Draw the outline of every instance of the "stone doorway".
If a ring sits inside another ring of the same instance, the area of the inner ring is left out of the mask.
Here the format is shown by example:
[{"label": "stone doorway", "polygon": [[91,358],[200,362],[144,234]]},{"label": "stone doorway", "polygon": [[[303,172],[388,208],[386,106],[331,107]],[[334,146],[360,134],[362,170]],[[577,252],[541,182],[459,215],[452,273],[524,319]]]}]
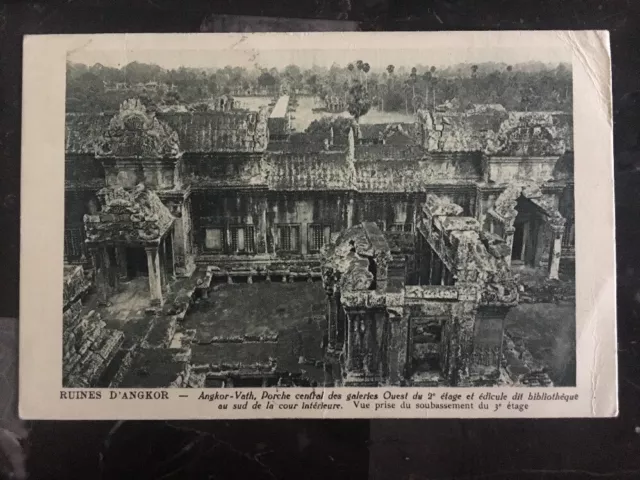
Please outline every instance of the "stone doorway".
[{"label": "stone doorway", "polygon": [[141,276],[148,277],[149,273],[148,262],[146,253],[144,247],[126,247],[127,271],[128,278],[132,279]]},{"label": "stone doorway", "polygon": [[537,218],[538,213],[530,206],[526,200],[521,197],[518,201],[516,211],[518,212],[513,225],[514,229],[511,260],[513,265],[520,265],[535,266],[537,255],[537,244],[539,225]]},{"label": "stone doorway", "polygon": [[417,317],[411,318],[410,335],[410,346],[411,374],[440,374],[441,370],[442,338],[442,334],[443,326],[446,321],[445,317]]}]

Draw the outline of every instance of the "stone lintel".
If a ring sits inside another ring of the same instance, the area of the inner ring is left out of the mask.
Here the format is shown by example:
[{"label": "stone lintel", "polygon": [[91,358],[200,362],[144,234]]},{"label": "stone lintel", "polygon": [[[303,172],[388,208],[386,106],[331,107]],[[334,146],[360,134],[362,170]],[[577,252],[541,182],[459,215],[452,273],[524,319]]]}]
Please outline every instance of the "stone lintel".
[{"label": "stone lintel", "polygon": [[107,155],[106,156],[96,155],[96,158],[108,166],[116,166],[115,165],[124,167],[151,166],[172,166],[182,158],[182,152],[174,156],[152,157],[121,156],[123,157]]}]

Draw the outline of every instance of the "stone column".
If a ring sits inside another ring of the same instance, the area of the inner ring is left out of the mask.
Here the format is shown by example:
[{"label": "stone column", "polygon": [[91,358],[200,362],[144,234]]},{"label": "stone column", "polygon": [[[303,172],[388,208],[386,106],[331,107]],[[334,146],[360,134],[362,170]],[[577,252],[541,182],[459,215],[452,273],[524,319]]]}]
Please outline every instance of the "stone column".
[{"label": "stone column", "polygon": [[391,385],[400,385],[406,374],[407,350],[408,326],[408,322],[405,316],[403,307],[394,307],[387,309],[389,320],[390,332],[389,337],[388,366],[389,376],[388,380]]},{"label": "stone column", "polygon": [[186,207],[182,206],[176,208],[182,213],[175,218],[174,225],[173,236],[175,241],[173,242],[172,249],[174,253],[175,262],[174,264],[179,274],[186,274],[186,244],[188,240],[185,234],[185,214]]},{"label": "stone column", "polygon": [[149,276],[149,282],[151,302],[152,305],[162,305],[163,301],[162,283],[161,276],[158,246],[153,247],[146,247],[145,249],[147,257]]},{"label": "stone column", "polygon": [[128,278],[128,269],[127,262],[126,247],[122,245],[115,246],[116,259],[118,271],[119,279],[122,281],[126,281]]},{"label": "stone column", "polygon": [[505,241],[508,247],[509,254],[505,259],[508,265],[511,265],[512,253],[514,236],[515,232],[515,227],[511,226],[505,226]]},{"label": "stone column", "polygon": [[104,248],[97,247],[89,249],[95,272],[95,281],[98,298],[98,302],[101,304],[106,304],[109,296],[108,279],[104,263]]},{"label": "stone column", "polygon": [[176,272],[175,245],[176,245],[175,238],[175,231],[173,231],[168,236],[166,241],[170,241],[171,247],[170,254],[166,260],[168,263],[169,269],[168,269],[171,276],[175,276]]},{"label": "stone column", "polygon": [[260,211],[260,215],[258,223],[258,236],[261,240],[262,248],[256,251],[259,253],[269,253],[268,248],[268,235],[269,227],[267,221],[267,216],[268,202],[266,197],[261,199],[259,206]]},{"label": "stone column", "polygon": [[475,313],[476,303],[473,301],[466,301],[464,300],[459,302],[452,307],[452,315],[449,321],[453,322],[452,337],[448,339],[452,348],[449,352],[449,359],[447,372],[443,372],[448,379],[452,386],[468,386],[470,374],[470,364],[472,360],[473,348],[473,338],[475,323]]},{"label": "stone column", "polygon": [[335,351],[336,346],[337,330],[337,319],[338,315],[337,308],[337,302],[334,294],[327,296],[327,320],[328,340],[327,351],[331,353],[331,352]]},{"label": "stone column", "polygon": [[562,241],[564,230],[564,225],[552,225],[551,229],[552,231],[551,242],[551,246],[549,258],[549,272],[548,279],[559,279],[559,269],[561,257]]},{"label": "stone column", "polygon": [[358,326],[358,318],[356,314],[349,312],[347,315],[347,340],[346,365],[347,373],[353,373],[356,368],[356,364],[355,357],[358,353],[358,343],[357,338],[358,334],[357,330]]},{"label": "stone column", "polygon": [[346,208],[347,212],[346,211],[347,217],[347,228],[349,228],[353,226],[354,216],[354,200],[351,196],[348,200]]}]

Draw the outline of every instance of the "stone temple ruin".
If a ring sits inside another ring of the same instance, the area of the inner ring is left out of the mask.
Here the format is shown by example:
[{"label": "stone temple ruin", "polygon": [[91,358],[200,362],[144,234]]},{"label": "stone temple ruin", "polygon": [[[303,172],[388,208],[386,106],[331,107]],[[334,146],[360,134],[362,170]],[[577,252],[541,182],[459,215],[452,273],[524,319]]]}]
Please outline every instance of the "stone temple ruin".
[{"label": "stone temple ruin", "polygon": [[367,222],[346,230],[328,250],[323,269],[323,279],[328,301],[328,353],[336,355],[339,370],[344,373],[344,385],[403,385],[409,382],[414,385],[462,385],[491,383],[499,377],[504,320],[509,309],[517,303],[518,293],[506,259],[509,252],[506,242],[493,234],[481,231],[477,219],[461,216],[463,208],[429,194],[417,227],[417,246],[413,258],[417,274],[409,286],[407,259],[401,252],[392,253],[390,242],[375,223]]},{"label": "stone temple ruin", "polygon": [[[505,382],[539,385],[551,384],[543,368],[504,331],[508,315],[531,290],[523,291],[522,274],[547,290],[572,283],[574,252],[573,161],[571,116],[530,112],[483,111],[464,113],[420,112],[414,126],[369,128],[323,136],[285,131],[270,135],[268,110],[252,111],[233,105],[196,112],[150,112],[137,100],[129,100],[116,112],[101,114],[67,114],[66,141],[65,260],[63,386],[186,387],[357,385],[492,385]],[[387,142],[376,141],[380,131],[398,132]]]}]

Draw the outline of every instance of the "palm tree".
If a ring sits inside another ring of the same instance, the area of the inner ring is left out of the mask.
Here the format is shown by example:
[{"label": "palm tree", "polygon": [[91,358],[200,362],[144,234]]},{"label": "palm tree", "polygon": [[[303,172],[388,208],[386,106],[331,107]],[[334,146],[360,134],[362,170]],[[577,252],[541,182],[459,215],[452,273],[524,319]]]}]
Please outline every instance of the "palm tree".
[{"label": "palm tree", "polygon": [[368,63],[364,63],[362,67],[362,71],[364,72],[365,76],[365,89],[369,90],[368,89],[368,74],[370,70],[370,66]]},{"label": "palm tree", "polygon": [[[416,67],[411,68],[410,78],[410,82],[412,86],[412,99],[414,99],[415,97],[415,85],[417,81],[417,71]],[[415,102],[412,101],[413,106]],[[415,106],[414,109],[415,111]]]},{"label": "palm tree", "polygon": [[436,101],[436,90],[435,85],[436,87],[437,79],[435,75],[436,70],[435,66],[431,66],[430,71],[429,71],[431,75],[432,93],[433,99],[433,107],[435,111]]},{"label": "palm tree", "polygon": [[350,72],[349,81],[349,86],[351,85],[353,78],[354,65],[353,63],[349,63],[347,67],[348,71]]},{"label": "palm tree", "polygon": [[363,69],[364,63],[362,60],[357,60],[356,65],[356,67],[359,73],[358,74],[358,79],[361,83],[362,81],[362,73],[361,73]]}]

